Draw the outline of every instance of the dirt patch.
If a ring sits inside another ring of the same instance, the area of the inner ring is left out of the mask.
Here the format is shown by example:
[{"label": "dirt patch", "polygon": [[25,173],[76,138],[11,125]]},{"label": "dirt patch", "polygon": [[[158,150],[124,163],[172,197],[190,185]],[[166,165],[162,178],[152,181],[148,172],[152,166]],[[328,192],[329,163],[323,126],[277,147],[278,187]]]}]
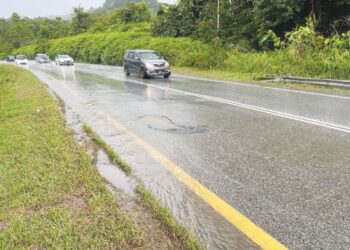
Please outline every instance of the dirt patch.
[{"label": "dirt patch", "polygon": [[83,196],[84,195],[76,194],[71,194],[73,195],[68,195],[58,202],[54,204],[57,205],[63,205],[69,207],[70,211],[74,214],[77,214],[83,210],[87,209],[88,207],[88,205],[85,200]]},{"label": "dirt patch", "polygon": [[7,222],[1,222],[0,220],[0,231],[5,230],[11,225]]}]

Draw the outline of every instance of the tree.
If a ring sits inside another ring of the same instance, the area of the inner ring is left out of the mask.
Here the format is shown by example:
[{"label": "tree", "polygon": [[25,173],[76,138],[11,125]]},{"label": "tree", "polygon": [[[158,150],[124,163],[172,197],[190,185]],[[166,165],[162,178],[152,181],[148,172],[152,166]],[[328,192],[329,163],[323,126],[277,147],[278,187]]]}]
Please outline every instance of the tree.
[{"label": "tree", "polygon": [[155,12],[157,12],[160,6],[160,5],[157,0],[105,0],[105,2],[103,6],[103,8],[108,10],[113,9],[130,4],[135,3],[144,2],[147,6],[149,8]]},{"label": "tree", "polygon": [[148,22],[150,21],[152,16],[152,12],[150,10],[144,2],[141,2],[137,3],[131,3],[125,6],[120,7],[115,10],[110,17],[110,19],[112,23],[116,23],[120,22],[122,23],[137,22]]},{"label": "tree", "polygon": [[18,48],[28,43],[34,39],[35,37],[31,26],[29,21],[25,19],[21,19],[19,15],[17,13],[13,13],[13,14],[6,25],[6,28],[2,28],[4,33],[2,39],[9,43],[12,47],[17,48]]},{"label": "tree", "polygon": [[197,35],[198,25],[200,21],[206,19],[206,20],[211,19],[209,16],[204,14],[204,10],[211,9],[207,8],[208,4],[212,2],[208,0],[181,0],[178,5],[174,6],[164,5],[164,7],[158,11],[158,17],[155,21],[153,25],[153,32],[154,34],[166,36],[166,35],[177,36],[191,36],[195,37]]},{"label": "tree", "polygon": [[91,23],[90,15],[87,11],[86,13],[83,8],[79,6],[80,7],[74,8],[74,12],[72,20],[72,32],[73,34],[77,34],[82,33],[87,31]]},{"label": "tree", "polygon": [[286,33],[301,25],[304,25],[306,20],[310,15],[316,19],[316,30],[324,35],[330,36],[335,33],[341,33],[350,29],[350,0],[239,0],[220,0],[221,5],[220,12],[220,29],[216,32],[216,24],[217,19],[216,14],[217,1],[209,0],[180,0],[176,6],[166,6],[161,8],[153,25],[152,30],[155,35],[168,36],[189,36],[199,38],[207,42],[218,36],[225,44],[237,44],[249,48],[261,48],[259,42],[270,30],[283,39]]}]

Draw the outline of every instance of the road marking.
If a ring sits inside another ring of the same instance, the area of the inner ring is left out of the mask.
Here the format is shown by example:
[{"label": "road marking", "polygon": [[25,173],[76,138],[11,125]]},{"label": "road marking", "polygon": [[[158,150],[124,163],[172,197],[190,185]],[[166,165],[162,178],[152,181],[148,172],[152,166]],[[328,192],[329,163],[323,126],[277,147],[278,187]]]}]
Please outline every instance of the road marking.
[{"label": "road marking", "polygon": [[[341,99],[350,100],[350,96],[344,96],[331,94],[327,94],[297,90],[282,88],[266,86],[256,84],[248,83],[242,83],[233,81],[229,81],[212,79],[208,79],[200,77],[189,76],[177,74],[173,74],[175,77],[194,80],[211,82],[218,83],[223,83],[236,85],[244,87],[260,88],[265,89],[269,89],[277,91],[287,92],[298,93],[309,95],[328,97]],[[103,66],[94,64],[77,64],[85,66],[87,65],[92,66],[90,65],[95,66],[95,69],[101,68],[105,68],[107,66],[112,69],[118,68],[121,72],[120,72],[124,77],[123,69],[124,68],[120,67],[104,65]],[[88,71],[82,68],[79,68],[80,71]],[[115,73],[114,71],[110,73]],[[114,78],[109,77],[109,78],[114,79]]]},{"label": "road marking", "polygon": [[[139,146],[144,150],[155,160],[163,166],[188,188],[209,205],[251,240],[263,249],[274,250],[286,250],[287,248],[255,224],[245,216],[203,185],[188,174],[177,165],[168,159],[138,136],[126,128],[109,115],[102,111],[96,109],[99,115],[104,118],[104,120],[111,124],[114,128],[127,135]],[[84,103],[86,101],[73,90],[69,88],[66,84],[62,84],[62,86]],[[51,76],[50,76],[52,80],[59,81]]]},{"label": "road marking", "polygon": [[350,133],[350,127],[335,124],[312,119],[300,116],[272,110],[263,108],[256,106],[237,102],[225,99],[214,97],[209,96],[186,91],[161,86],[149,83],[145,83],[140,81],[134,80],[127,80],[132,83],[133,83],[163,90],[167,91],[171,91],[179,94],[186,95],[199,98],[217,102],[247,109],[264,113],[276,116],[293,120],[306,123],[323,127],[339,131],[346,133]]},{"label": "road marking", "polygon": [[259,88],[268,89],[285,92],[299,93],[303,94],[321,96],[335,98],[350,100],[350,97],[346,96],[337,95],[331,94],[325,94],[321,93],[304,91],[300,90],[297,90],[282,88],[275,87],[265,86],[255,84],[247,83],[243,83],[231,81],[219,80],[202,78],[200,77],[184,76],[177,74],[173,74],[176,76],[180,78],[182,78],[202,81],[206,81],[218,83],[223,83],[236,85],[240,86],[247,87]]},{"label": "road marking", "polygon": [[[199,98],[217,102],[247,109],[264,113],[276,116],[293,120],[306,123],[331,129],[346,133],[350,133],[350,127],[335,124],[321,121],[301,116],[286,113],[264,108],[257,106],[246,104],[225,99],[221,98],[204,95],[182,90],[166,87],[161,86],[132,79],[127,79],[127,81],[132,83],[146,86],[163,90],[168,91],[174,92],[179,94],[191,96]],[[311,94],[321,95],[329,97],[334,97],[344,99],[350,99],[350,97],[345,97],[312,93]],[[310,93],[304,92],[296,91],[302,93]],[[109,77],[108,78],[114,79],[116,78]],[[259,85],[255,87],[260,87]],[[295,92],[293,89],[292,92]]]}]

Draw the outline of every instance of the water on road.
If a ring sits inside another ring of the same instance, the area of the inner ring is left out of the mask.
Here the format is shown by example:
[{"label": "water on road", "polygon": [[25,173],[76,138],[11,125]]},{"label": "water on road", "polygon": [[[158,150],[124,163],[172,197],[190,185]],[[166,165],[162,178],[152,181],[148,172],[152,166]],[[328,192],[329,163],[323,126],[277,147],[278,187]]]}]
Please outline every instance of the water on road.
[{"label": "water on road", "polygon": [[[133,167],[135,173],[162,203],[170,209],[174,215],[183,225],[196,233],[209,249],[250,249],[256,247],[248,238],[181,183],[157,161],[135,144],[131,137],[110,120],[115,120],[129,131],[141,138],[148,144],[243,214],[280,242],[293,249],[343,249],[350,246],[350,163],[350,98],[338,96],[298,91],[291,91],[258,86],[177,76],[167,79],[152,79],[142,80],[133,76],[125,78],[120,68],[109,66],[79,64],[73,67],[31,64],[29,68],[72,109],[82,122],[86,122],[105,140]],[[113,179],[113,170],[105,169],[105,177]]]}]

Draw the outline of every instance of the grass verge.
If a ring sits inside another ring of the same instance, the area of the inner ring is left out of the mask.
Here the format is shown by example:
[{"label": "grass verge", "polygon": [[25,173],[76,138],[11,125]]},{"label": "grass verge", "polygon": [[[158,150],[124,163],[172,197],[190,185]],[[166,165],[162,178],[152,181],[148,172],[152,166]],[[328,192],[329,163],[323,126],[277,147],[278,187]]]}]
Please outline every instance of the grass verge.
[{"label": "grass verge", "polygon": [[337,87],[331,86],[326,86],[311,84],[303,83],[281,82],[273,82],[257,81],[258,78],[266,76],[265,74],[255,73],[245,73],[235,72],[227,70],[213,69],[199,69],[184,67],[171,67],[174,73],[197,77],[205,77],[210,79],[219,80],[238,81],[241,83],[254,84],[264,86],[282,88],[297,90],[306,91],[311,91],[330,94],[336,94],[350,96],[350,89],[346,88]]},{"label": "grass verge", "polygon": [[141,197],[142,201],[153,211],[156,216],[167,228],[169,232],[175,240],[179,241],[184,248],[190,250],[200,249],[204,249],[204,247],[200,245],[196,238],[193,236],[184,228],[175,221],[170,213],[166,208],[162,207],[156,199],[142,184],[137,187],[137,192]]},{"label": "grass verge", "polygon": [[[136,192],[140,195],[143,202],[156,216],[159,220],[166,228],[173,240],[177,241],[184,249],[192,250],[197,249],[205,249],[198,242],[196,238],[189,233],[186,229],[176,222],[169,211],[161,205],[151,193],[142,185],[138,185]],[[117,165],[129,175],[132,171],[130,166],[122,160],[118,154],[104,141],[93,131],[91,127],[84,123],[83,127],[86,132],[101,148],[105,150],[111,162]]]},{"label": "grass verge", "polygon": [[88,135],[105,151],[108,156],[110,161],[114,164],[118,165],[126,174],[130,174],[132,172],[132,168],[124,161],[121,158],[103,139],[97,134],[93,131],[91,127],[84,123],[83,128]]},{"label": "grass verge", "polygon": [[28,249],[45,248],[72,249],[131,249],[143,246],[142,238],[138,227],[126,216],[121,214],[116,200],[106,188],[104,182],[97,172],[85,150],[76,143],[72,132],[66,129],[64,120],[58,110],[55,102],[47,92],[44,86],[30,72],[20,68],[6,65],[0,65],[0,193],[0,249],[24,248]]}]

